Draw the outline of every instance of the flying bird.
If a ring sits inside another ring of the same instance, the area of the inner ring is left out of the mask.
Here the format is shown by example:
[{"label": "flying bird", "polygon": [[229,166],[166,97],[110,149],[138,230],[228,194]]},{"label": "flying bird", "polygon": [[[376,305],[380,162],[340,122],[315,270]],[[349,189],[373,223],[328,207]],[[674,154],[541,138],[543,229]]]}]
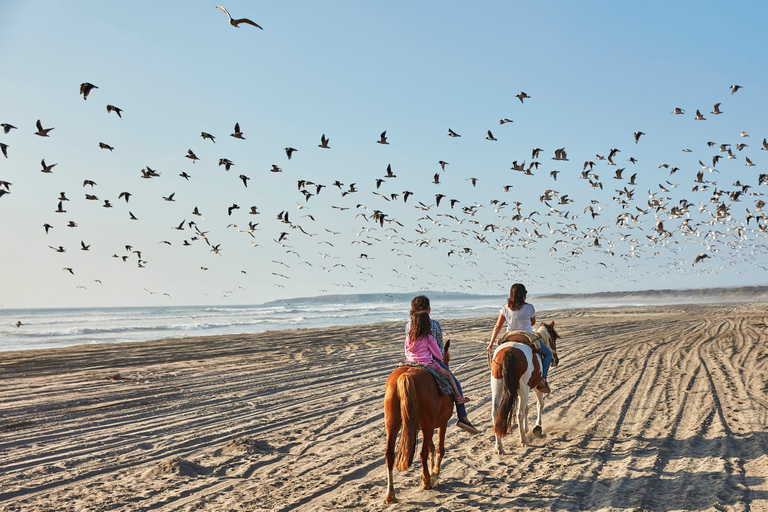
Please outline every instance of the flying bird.
[{"label": "flying bird", "polygon": [[8,158],[7,149],[10,146],[6,145],[8,144],[0,143],[0,150],[5,157]]},{"label": "flying bird", "polygon": [[107,149],[111,152],[113,151],[114,147],[102,142],[99,142],[99,148],[103,149]]},{"label": "flying bird", "polygon": [[123,109],[108,104],[106,107],[108,113],[109,113],[113,111],[117,114],[120,119],[122,119],[121,113]]},{"label": "flying bird", "polygon": [[497,139],[495,138],[490,130],[488,130],[486,139],[492,141],[497,141]]},{"label": "flying bird", "polygon": [[233,137],[240,139],[245,140],[244,134],[242,133],[240,129],[239,122],[236,122],[235,126],[234,127],[234,133],[229,135]]},{"label": "flying bird", "polygon": [[520,103],[524,103],[524,99],[529,98],[531,97],[524,92],[520,92],[520,93],[515,96],[522,102]]},{"label": "flying bird", "polygon": [[85,101],[88,97],[92,89],[99,88],[93,84],[86,82],[80,84],[80,94],[82,94]]},{"label": "flying bird", "polygon": [[326,149],[330,149],[329,145],[329,139],[324,136],[326,135],[322,134],[321,139],[321,143],[318,147],[324,148]]},{"label": "flying bird", "polygon": [[448,135],[452,137],[460,137],[462,136],[458,134],[451,129],[449,127],[448,131]]},{"label": "flying bird", "polygon": [[285,150],[287,157],[290,160],[292,156],[293,152],[298,151],[294,148],[290,147],[286,147]]},{"label": "flying bird", "polygon": [[213,142],[215,143],[215,137],[209,133],[205,132],[201,132],[201,137],[204,139],[209,139]]},{"label": "flying bird", "polygon": [[233,19],[227,10],[223,6],[216,5],[215,7],[223,12],[228,16],[229,20],[229,24],[234,27],[238,28],[241,23],[249,24],[263,30],[262,27],[251,20],[246,18]]},{"label": "flying bird", "polygon": [[738,90],[743,87],[739,85],[731,85],[731,90],[732,94],[735,94],[737,91]]},{"label": "flying bird", "polygon": [[10,124],[6,123],[0,123],[0,125],[3,129],[4,134],[8,134],[9,133],[11,129],[16,129],[16,127]]},{"label": "flying bird", "polygon": [[712,109],[711,114],[718,115],[723,113],[719,108],[721,104],[722,103],[717,103],[713,106],[713,111]]},{"label": "flying bird", "polygon": [[376,142],[380,144],[390,144],[387,142],[386,131],[386,130],[382,132],[380,136],[380,139],[377,141]]},{"label": "flying bird", "polygon": [[39,136],[45,137],[49,137],[48,133],[55,128],[43,128],[43,127],[40,120],[38,119],[36,123],[36,124],[38,131],[34,133]]}]

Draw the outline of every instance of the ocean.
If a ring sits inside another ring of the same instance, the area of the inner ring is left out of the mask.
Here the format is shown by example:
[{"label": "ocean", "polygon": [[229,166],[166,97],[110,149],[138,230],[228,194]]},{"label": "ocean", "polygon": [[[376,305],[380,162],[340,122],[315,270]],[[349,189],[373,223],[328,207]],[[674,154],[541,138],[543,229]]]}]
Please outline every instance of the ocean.
[{"label": "ocean", "polygon": [[[294,300],[284,304],[224,306],[134,307],[30,309],[0,309],[0,351],[44,349],[89,344],[144,341],[167,338],[252,333],[275,330],[366,324],[385,321],[408,321],[409,301],[374,302],[304,303]],[[432,300],[432,317],[436,319],[465,318],[481,316],[496,316],[505,298],[470,298],[443,300]],[[532,298],[531,302],[541,311],[578,307],[607,307],[654,304],[635,301],[631,303],[539,300]]]}]

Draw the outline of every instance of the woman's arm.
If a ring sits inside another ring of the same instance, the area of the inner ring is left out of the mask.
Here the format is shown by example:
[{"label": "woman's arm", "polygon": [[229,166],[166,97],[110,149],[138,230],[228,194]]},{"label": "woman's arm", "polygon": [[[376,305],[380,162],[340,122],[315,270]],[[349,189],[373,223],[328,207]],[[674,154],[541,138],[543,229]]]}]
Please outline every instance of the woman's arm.
[{"label": "woman's arm", "polygon": [[498,319],[495,325],[488,347],[488,351],[491,351],[493,347],[493,344],[496,338],[497,337],[506,321],[506,320],[503,314],[500,314]]}]

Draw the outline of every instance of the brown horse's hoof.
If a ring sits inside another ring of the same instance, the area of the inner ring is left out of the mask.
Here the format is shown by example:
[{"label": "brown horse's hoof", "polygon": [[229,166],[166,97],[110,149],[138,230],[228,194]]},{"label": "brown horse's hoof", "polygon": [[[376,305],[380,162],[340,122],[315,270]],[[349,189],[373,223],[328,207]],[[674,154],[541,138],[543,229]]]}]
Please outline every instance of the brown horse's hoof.
[{"label": "brown horse's hoof", "polygon": [[533,429],[532,435],[537,438],[541,438],[544,437],[542,427],[538,425]]},{"label": "brown horse's hoof", "polygon": [[393,504],[398,502],[394,495],[390,496],[389,493],[386,497],[385,502],[387,504]]}]

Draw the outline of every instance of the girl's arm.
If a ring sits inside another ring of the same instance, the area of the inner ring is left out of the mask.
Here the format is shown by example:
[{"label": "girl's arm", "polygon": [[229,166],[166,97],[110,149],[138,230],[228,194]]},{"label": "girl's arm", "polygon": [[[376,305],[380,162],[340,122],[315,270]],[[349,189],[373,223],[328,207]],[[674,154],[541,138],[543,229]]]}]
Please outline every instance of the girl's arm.
[{"label": "girl's arm", "polygon": [[443,359],[443,355],[434,337],[430,336],[428,340],[427,346],[431,355],[437,360],[442,361]]},{"label": "girl's arm", "polygon": [[500,314],[498,319],[495,325],[488,347],[488,351],[492,351],[494,341],[498,335],[506,321],[506,320],[503,314]]}]

